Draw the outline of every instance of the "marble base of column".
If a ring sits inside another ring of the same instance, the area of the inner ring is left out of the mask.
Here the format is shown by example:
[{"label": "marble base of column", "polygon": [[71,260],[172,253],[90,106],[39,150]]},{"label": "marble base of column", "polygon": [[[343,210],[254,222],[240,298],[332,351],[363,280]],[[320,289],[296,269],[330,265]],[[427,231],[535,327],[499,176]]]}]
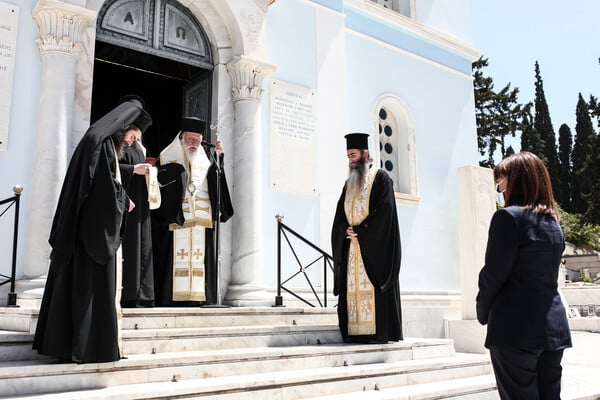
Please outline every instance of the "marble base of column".
[{"label": "marble base of column", "polygon": [[236,285],[231,283],[228,287],[224,302],[224,304],[236,307],[256,307],[271,306],[275,303],[273,295],[267,292],[264,286],[249,284]]}]

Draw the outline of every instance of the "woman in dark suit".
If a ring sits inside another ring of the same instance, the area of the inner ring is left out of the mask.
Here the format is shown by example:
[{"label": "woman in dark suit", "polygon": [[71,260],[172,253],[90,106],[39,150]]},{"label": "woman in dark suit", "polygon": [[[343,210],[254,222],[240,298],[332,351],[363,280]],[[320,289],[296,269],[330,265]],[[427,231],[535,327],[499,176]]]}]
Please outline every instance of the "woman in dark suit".
[{"label": "woman in dark suit", "polygon": [[477,316],[480,323],[488,326],[485,346],[489,349],[499,393],[502,399],[560,399],[561,362],[564,349],[572,346],[566,311],[559,295],[557,281],[560,262],[565,245],[548,172],[542,161],[532,153],[522,151],[503,160],[493,169],[501,208],[493,215],[490,226],[484,266],[479,275],[479,292],[476,299]]}]

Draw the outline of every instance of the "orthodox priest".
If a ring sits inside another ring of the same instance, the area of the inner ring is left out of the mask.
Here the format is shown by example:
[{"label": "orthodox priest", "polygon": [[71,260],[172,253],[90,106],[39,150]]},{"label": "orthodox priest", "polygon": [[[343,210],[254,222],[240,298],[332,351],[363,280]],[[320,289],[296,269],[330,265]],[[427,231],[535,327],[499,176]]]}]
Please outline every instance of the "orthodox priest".
[{"label": "orthodox priest", "polygon": [[161,206],[153,212],[153,235],[156,302],[161,306],[193,306],[217,304],[218,263],[218,222],[226,222],[234,213],[223,168],[224,156],[220,139],[213,145],[202,141],[207,127],[204,120],[193,117],[187,117],[182,119],[181,130],[172,143],[161,152],[157,163],[159,183],[161,187]]},{"label": "orthodox priest", "polygon": [[119,342],[120,249],[125,214],[134,207],[120,182],[118,155],[125,136],[129,131],[144,131],[151,123],[151,119],[138,101],[127,101],[121,104],[90,126],[73,153],[65,177],[51,228],[49,242],[52,248],[48,274],[33,343],[33,347],[41,354],[79,363],[118,361],[122,355]]},{"label": "orthodox priest", "polygon": [[332,229],[332,248],[334,263],[334,295],[338,296],[338,314],[340,331],[345,342],[364,343],[384,343],[403,339],[401,316],[401,307],[399,285],[399,273],[401,257],[401,247],[397,213],[392,180],[385,170],[374,168],[368,150],[368,133],[352,133],[345,136],[347,144],[347,156],[349,160],[349,174],[338,202]]},{"label": "orthodox priest", "polygon": [[[146,162],[146,150],[141,141],[141,131],[132,130],[128,132],[124,140],[124,145],[119,162],[123,186],[129,196],[137,206],[128,214],[122,246],[123,258],[123,273],[121,303],[122,307],[128,308],[137,307],[154,307],[154,283],[150,210],[152,205],[148,189],[152,183],[152,177],[156,168]],[[132,98],[138,99],[143,104],[143,100],[136,96],[125,96],[120,102]]]}]

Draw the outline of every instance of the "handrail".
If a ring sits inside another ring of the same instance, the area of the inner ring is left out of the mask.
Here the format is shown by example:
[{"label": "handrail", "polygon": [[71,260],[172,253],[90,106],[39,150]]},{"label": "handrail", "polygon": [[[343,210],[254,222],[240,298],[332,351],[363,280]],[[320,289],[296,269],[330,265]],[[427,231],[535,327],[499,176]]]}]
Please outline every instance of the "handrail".
[{"label": "handrail", "polygon": [[17,299],[17,295],[15,291],[16,266],[18,231],[20,197],[23,189],[20,185],[16,185],[12,188],[15,195],[0,201],[0,205],[8,204],[2,213],[0,213],[1,218],[14,204],[15,208],[14,225],[13,246],[11,276],[4,275],[0,273],[0,277],[7,278],[3,281],[0,281],[0,286],[4,285],[10,282],[10,290],[8,294],[7,306],[12,307],[18,307],[16,303]]},{"label": "handrail", "polygon": [[[284,216],[276,215],[277,223],[277,293],[274,306],[279,307],[283,306],[283,298],[281,295],[281,289],[312,307],[316,307],[315,305],[301,296],[284,286],[288,282],[299,275],[303,274],[314,296],[320,307],[327,307],[327,266],[333,272],[333,258],[328,254],[293,230],[282,222]],[[298,271],[282,282],[281,275],[281,237],[284,237],[299,267]],[[302,264],[286,233],[286,231],[298,238],[304,243],[320,254],[317,258],[305,265]],[[321,260],[323,260],[323,303],[305,270]]]}]

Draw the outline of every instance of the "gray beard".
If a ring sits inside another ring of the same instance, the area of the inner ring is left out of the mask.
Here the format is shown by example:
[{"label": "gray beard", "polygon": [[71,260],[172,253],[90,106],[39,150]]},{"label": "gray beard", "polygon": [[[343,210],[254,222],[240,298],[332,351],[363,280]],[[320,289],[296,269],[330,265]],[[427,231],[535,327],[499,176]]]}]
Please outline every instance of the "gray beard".
[{"label": "gray beard", "polygon": [[368,172],[368,165],[365,160],[361,159],[357,168],[349,167],[349,173],[347,183],[347,191],[352,192],[358,192],[364,185],[366,180],[366,176]]}]

